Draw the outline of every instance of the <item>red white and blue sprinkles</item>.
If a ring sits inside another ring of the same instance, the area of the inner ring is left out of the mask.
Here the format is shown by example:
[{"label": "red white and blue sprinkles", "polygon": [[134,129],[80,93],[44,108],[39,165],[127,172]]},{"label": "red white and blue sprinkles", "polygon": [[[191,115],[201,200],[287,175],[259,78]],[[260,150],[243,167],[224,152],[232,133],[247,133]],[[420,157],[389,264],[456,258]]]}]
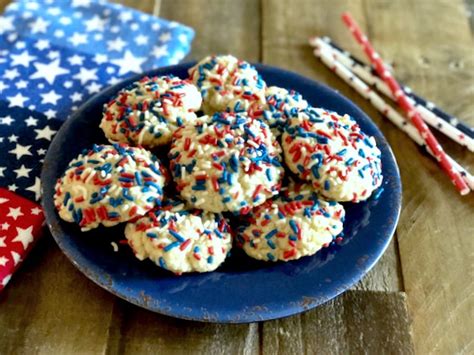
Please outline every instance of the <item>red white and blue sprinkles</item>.
[{"label": "red white and blue sprinkles", "polygon": [[272,200],[267,200],[264,204],[254,208],[248,218],[247,223],[240,226],[237,231],[237,242],[250,257],[260,260],[271,261],[286,261],[298,259],[304,256],[312,255],[322,248],[340,240],[343,227],[345,212],[342,205],[333,201],[329,202],[319,198],[312,190],[310,185],[302,186],[293,184],[276,198]]},{"label": "red white and blue sprinkles", "polygon": [[57,180],[54,197],[55,205],[61,218],[70,222],[74,222],[80,226],[82,231],[86,231],[102,225],[109,227],[145,214],[145,213],[161,203],[165,178],[159,160],[149,152],[141,148],[130,147],[123,144],[116,144],[112,145],[95,145],[89,150],[84,150],[78,157],[71,161],[62,177]]},{"label": "red white and blue sprinkles", "polygon": [[112,142],[121,142],[151,148],[169,143],[173,132],[184,123],[195,121],[196,117],[195,111],[199,110],[202,102],[201,96],[195,86],[186,81],[174,76],[151,77],[145,77],[120,91],[111,101],[104,105],[103,116],[100,126],[108,139]]},{"label": "red white and blue sprinkles", "polygon": [[125,229],[125,235],[137,258],[141,260],[149,259],[162,268],[177,274],[188,272],[206,272],[213,271],[223,263],[232,246],[232,239],[228,224],[222,215],[193,209],[187,209],[182,202],[167,200],[161,208],[150,211],[146,216],[134,222],[128,223]]},{"label": "red white and blue sprinkles", "polygon": [[325,198],[337,201],[347,201],[358,202],[367,199],[382,183],[380,152],[376,145],[375,139],[363,133],[355,121],[348,115],[342,116],[336,113],[317,108],[309,108],[300,111],[289,120],[282,137],[282,143],[285,161],[288,168],[304,180],[311,181],[315,189]]},{"label": "red white and blue sprinkles", "polygon": [[213,212],[220,212],[229,211],[245,215],[253,207],[278,194],[281,186],[280,181],[284,172],[281,163],[281,148],[267,125],[260,121],[251,119],[245,114],[216,113],[208,123],[196,125],[186,125],[175,132],[169,153],[170,163],[170,168],[181,196],[194,207]]}]

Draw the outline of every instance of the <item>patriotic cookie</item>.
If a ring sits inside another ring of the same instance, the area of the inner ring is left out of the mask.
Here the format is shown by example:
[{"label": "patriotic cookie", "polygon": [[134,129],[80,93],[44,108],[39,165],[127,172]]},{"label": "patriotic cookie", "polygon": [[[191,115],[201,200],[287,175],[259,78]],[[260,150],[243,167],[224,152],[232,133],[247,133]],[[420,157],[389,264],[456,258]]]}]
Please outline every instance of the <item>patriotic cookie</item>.
[{"label": "patriotic cookie", "polygon": [[336,202],[328,202],[319,198],[311,190],[310,186],[302,187],[297,185],[292,187],[273,200],[269,200],[254,209],[250,216],[248,225],[240,227],[237,234],[237,241],[249,256],[256,259],[268,261],[286,261],[298,259],[304,256],[313,255],[324,246],[328,246],[342,231],[345,212],[343,206]]},{"label": "patriotic cookie", "polygon": [[149,212],[146,216],[133,223],[128,223],[125,229],[125,235],[137,258],[141,260],[150,259],[158,266],[178,274],[186,272],[207,272],[215,270],[225,259],[232,246],[232,240],[227,223],[222,215],[198,210],[187,209],[183,203],[177,202],[164,203],[163,208],[159,208]]},{"label": "patriotic cookie", "polygon": [[280,178],[284,175],[280,157],[281,149],[267,125],[260,121],[251,119],[244,114],[216,113],[209,122],[201,125],[186,125],[175,132],[169,154],[171,171],[182,197],[194,207],[212,212],[221,212],[226,211],[246,213],[253,207],[263,203],[267,199],[277,194],[280,188]]},{"label": "patriotic cookie", "polygon": [[311,181],[313,185],[323,197],[337,201],[347,201],[358,202],[367,199],[382,183],[380,152],[376,145],[375,139],[364,134],[354,120],[348,115],[341,116],[336,113],[314,108],[309,108],[301,111],[295,116],[290,119],[282,137],[282,142],[285,161],[290,170],[304,180]]},{"label": "patriotic cookie", "polygon": [[101,224],[108,227],[141,216],[161,202],[163,195],[162,191],[165,181],[159,161],[150,153],[144,149],[115,144],[113,145],[94,145],[92,149],[83,151],[78,157],[71,161],[62,177],[57,180],[54,198],[55,204],[61,218],[66,221],[78,223],[83,232],[97,227]]},{"label": "patriotic cookie", "polygon": [[196,117],[195,111],[199,110],[202,100],[197,88],[188,82],[172,76],[164,76],[151,78],[145,77],[122,90],[108,103],[104,107],[103,117],[100,126],[110,142],[121,142],[150,148],[170,143],[172,133],[180,126],[185,123],[194,121]]},{"label": "patriotic cookie", "polygon": [[265,94],[265,102],[263,105],[260,100],[255,101],[243,100],[239,98],[236,98],[230,102],[226,110],[230,112],[247,112],[250,117],[260,119],[269,125],[274,135],[280,136],[289,117],[296,115],[298,111],[308,107],[308,102],[297,91],[289,90],[275,86],[266,87]]},{"label": "patriotic cookie", "polygon": [[203,111],[207,114],[212,114],[216,112],[225,111],[231,101],[237,98],[241,101],[260,101],[263,105],[266,85],[254,67],[247,62],[238,59],[230,55],[223,55],[219,56],[209,56],[200,61],[199,63],[189,70],[190,80],[197,86],[201,93],[203,100]]}]

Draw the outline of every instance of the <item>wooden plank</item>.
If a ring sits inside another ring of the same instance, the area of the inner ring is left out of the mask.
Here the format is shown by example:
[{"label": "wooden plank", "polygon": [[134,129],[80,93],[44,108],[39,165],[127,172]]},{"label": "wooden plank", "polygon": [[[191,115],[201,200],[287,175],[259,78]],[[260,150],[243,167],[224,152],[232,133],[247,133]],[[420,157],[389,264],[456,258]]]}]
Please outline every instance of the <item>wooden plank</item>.
[{"label": "wooden plank", "polygon": [[[398,230],[398,236],[403,277],[412,316],[416,350],[419,354],[432,353],[473,353],[472,333],[474,328],[472,316],[474,286],[471,275],[466,272],[466,267],[472,264],[474,205],[473,197],[461,198],[443,174],[429,158],[422,156],[412,144],[400,144],[398,131],[386,130],[400,165],[404,188],[404,205]],[[366,1],[366,19],[370,24],[370,36],[384,57],[395,60],[397,76],[412,87],[417,92],[473,124],[474,120],[474,62],[472,37],[463,1],[435,1],[425,2],[402,0],[394,2],[382,1]],[[449,152],[472,170],[474,166],[474,156],[442,138],[442,143]]]},{"label": "wooden plank", "polygon": [[177,1],[167,0],[161,0],[161,14],[164,18],[174,20],[192,27],[196,32],[190,59],[198,60],[205,56],[212,54],[225,54],[229,53],[246,60],[253,61],[258,61],[260,56],[260,7],[259,0],[243,0],[239,1],[229,0],[181,0]]},{"label": "wooden plank", "polygon": [[51,236],[45,236],[38,244],[12,279],[0,298],[0,328],[2,332],[0,339],[0,353],[8,354],[53,353],[63,354],[76,353],[102,353],[105,349],[107,338],[107,332],[112,312],[114,297],[96,286],[79,272],[74,267],[59,250]]},{"label": "wooden plank", "polygon": [[112,2],[119,3],[125,6],[131,7],[143,12],[153,14],[157,16],[158,14],[159,9],[160,1],[148,0],[141,1],[131,0],[112,0]]},{"label": "wooden plank", "polygon": [[262,354],[346,354],[350,353],[359,354],[387,354],[391,353],[404,354],[413,354],[414,350],[410,332],[410,321],[406,304],[406,295],[402,292],[392,292],[350,291],[316,309],[305,313],[299,317],[293,317],[286,319],[267,322],[263,328],[262,341],[264,345]]}]

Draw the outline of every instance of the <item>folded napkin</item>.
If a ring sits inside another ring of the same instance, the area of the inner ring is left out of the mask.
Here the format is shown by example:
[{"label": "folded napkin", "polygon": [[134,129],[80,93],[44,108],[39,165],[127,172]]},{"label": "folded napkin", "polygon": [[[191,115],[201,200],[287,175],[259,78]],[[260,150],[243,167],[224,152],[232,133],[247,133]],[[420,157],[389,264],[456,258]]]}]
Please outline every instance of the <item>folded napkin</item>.
[{"label": "folded napkin", "polygon": [[[117,4],[112,4],[102,0],[45,0],[41,1],[19,0],[9,5],[0,20],[0,253],[0,291],[4,287],[21,260],[25,258],[33,243],[40,235],[43,216],[37,203],[40,199],[40,173],[43,159],[50,142],[64,120],[84,101],[107,86],[135,74],[160,66],[176,64],[189,52],[194,33],[192,29],[174,22],[163,20]],[[31,211],[39,212],[31,217]]]}]

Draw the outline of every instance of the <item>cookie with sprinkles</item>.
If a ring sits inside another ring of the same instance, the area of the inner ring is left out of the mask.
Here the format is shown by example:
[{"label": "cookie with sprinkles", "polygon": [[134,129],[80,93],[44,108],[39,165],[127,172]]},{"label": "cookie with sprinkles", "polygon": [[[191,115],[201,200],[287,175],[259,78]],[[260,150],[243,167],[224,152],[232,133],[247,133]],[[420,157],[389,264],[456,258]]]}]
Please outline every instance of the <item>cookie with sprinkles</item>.
[{"label": "cookie with sprinkles", "polygon": [[225,111],[231,101],[237,98],[243,102],[259,102],[264,103],[265,89],[266,85],[254,67],[247,62],[236,58],[230,55],[207,56],[189,70],[189,76],[191,81],[197,86],[201,93],[203,100],[203,104],[202,108],[205,114],[212,114],[216,112]]},{"label": "cookie with sprinkles", "polygon": [[283,191],[277,198],[267,201],[263,204],[253,209],[246,225],[239,227],[236,238],[238,243],[249,256],[258,260],[273,261],[288,261],[314,254],[323,247],[328,246],[342,232],[345,213],[343,206],[335,201],[329,202],[319,198],[311,190],[309,186],[294,185],[287,191]]},{"label": "cookie with sprinkles", "polygon": [[347,201],[358,202],[367,199],[382,183],[381,153],[377,146],[374,138],[363,133],[355,120],[348,115],[343,115],[317,108],[309,108],[300,111],[289,120],[282,137],[282,144],[284,152],[284,158],[288,168],[304,180],[311,181],[316,190],[325,198],[337,201]]},{"label": "cookie with sprinkles", "polygon": [[134,222],[128,223],[125,229],[125,235],[137,258],[141,260],[149,259],[162,268],[177,274],[188,272],[206,272],[213,271],[223,263],[232,246],[232,239],[228,225],[222,215],[193,209],[188,209],[183,203],[175,201],[166,201],[162,207],[148,212],[146,216]]},{"label": "cookie with sprinkles", "polygon": [[258,205],[277,194],[280,188],[280,181],[284,172],[281,163],[281,148],[267,125],[263,122],[251,119],[245,114],[215,113],[208,123],[197,125],[186,125],[175,132],[169,154],[171,172],[182,197],[194,207],[212,212],[219,212],[230,211],[236,213],[245,214],[253,207]]},{"label": "cookie with sprinkles", "polygon": [[196,87],[189,82],[173,76],[145,77],[120,91],[111,101],[104,105],[103,116],[100,126],[110,142],[121,142],[151,148],[170,143],[172,132],[185,123],[194,121],[196,117],[195,111],[200,109],[202,99]]},{"label": "cookie with sprinkles", "polygon": [[289,117],[296,115],[298,111],[308,107],[308,102],[297,92],[293,90],[287,90],[283,88],[275,86],[270,86],[265,89],[265,101],[263,105],[260,100],[254,101],[242,100],[238,97],[231,101],[225,111],[234,112],[247,112],[250,117],[262,120],[269,125],[274,135],[280,136]]},{"label": "cookie with sprinkles", "polygon": [[80,226],[82,231],[87,231],[102,225],[109,227],[143,215],[150,210],[161,203],[165,178],[160,161],[149,152],[142,148],[130,147],[124,144],[115,144],[113,145],[95,145],[89,150],[85,150],[76,158],[71,161],[63,175],[56,183],[54,199],[55,205],[62,219],[69,222],[74,222]]}]

